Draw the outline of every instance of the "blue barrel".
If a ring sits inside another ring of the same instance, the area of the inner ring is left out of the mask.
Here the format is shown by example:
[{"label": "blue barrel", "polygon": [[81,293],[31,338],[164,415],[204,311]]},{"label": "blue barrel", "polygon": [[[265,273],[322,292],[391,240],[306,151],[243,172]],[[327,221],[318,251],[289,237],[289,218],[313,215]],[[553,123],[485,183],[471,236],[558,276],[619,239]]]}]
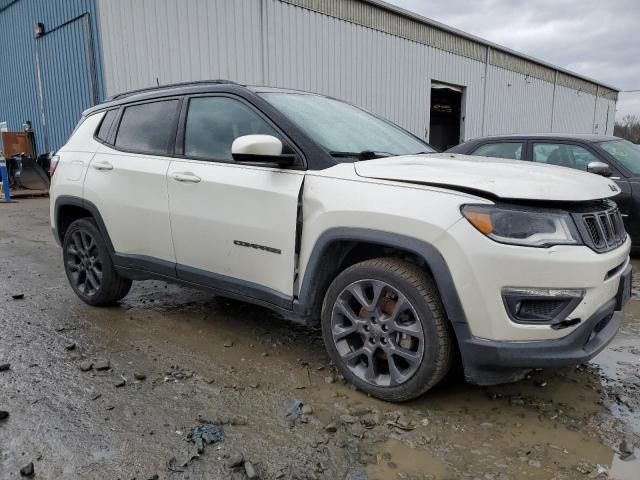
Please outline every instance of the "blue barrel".
[{"label": "blue barrel", "polygon": [[8,172],[6,162],[4,159],[0,159],[0,174],[2,181],[2,187],[4,202],[11,202],[9,182]]}]

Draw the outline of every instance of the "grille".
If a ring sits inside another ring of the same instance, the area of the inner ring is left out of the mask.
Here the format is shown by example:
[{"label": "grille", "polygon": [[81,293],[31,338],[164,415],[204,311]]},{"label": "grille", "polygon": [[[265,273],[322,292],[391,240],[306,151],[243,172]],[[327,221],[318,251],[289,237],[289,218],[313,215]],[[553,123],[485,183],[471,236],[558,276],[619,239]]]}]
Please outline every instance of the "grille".
[{"label": "grille", "polygon": [[594,212],[578,214],[578,225],[581,231],[585,243],[595,251],[600,253],[612,250],[623,244],[627,236],[620,211],[615,206],[605,210]]},{"label": "grille", "polygon": [[517,313],[520,318],[528,320],[542,320],[547,321],[553,318],[557,312],[567,305],[567,300],[540,300],[528,299],[521,301],[520,306]]}]

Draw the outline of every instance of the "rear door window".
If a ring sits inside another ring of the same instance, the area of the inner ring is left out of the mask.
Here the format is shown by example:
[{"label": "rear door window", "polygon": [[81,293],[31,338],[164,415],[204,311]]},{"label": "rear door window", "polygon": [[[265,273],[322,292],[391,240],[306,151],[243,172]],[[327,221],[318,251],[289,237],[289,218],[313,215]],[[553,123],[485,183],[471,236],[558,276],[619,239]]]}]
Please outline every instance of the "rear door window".
[{"label": "rear door window", "polygon": [[533,143],[533,155],[532,160],[539,163],[543,163],[571,168],[586,171],[589,163],[603,161],[597,157],[584,147],[575,144],[553,143]]},{"label": "rear door window", "polygon": [[496,143],[484,144],[471,153],[472,155],[490,157],[509,159],[518,160],[522,160],[523,146],[523,142],[502,142]]},{"label": "rear door window", "polygon": [[115,146],[121,149],[135,152],[161,155],[169,153],[175,136],[176,116],[179,104],[178,100],[163,101],[134,105],[125,108],[121,120],[116,139]]}]

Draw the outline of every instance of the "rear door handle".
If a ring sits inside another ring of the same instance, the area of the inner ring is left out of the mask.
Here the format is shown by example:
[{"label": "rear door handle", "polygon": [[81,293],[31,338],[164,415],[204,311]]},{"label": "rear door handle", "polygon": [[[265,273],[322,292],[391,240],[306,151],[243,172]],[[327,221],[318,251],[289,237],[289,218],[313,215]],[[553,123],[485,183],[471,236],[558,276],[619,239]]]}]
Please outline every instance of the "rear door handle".
[{"label": "rear door handle", "polygon": [[191,173],[184,172],[186,173],[176,173],[172,174],[172,178],[176,181],[184,183],[199,183],[201,180],[201,178]]},{"label": "rear door handle", "polygon": [[113,170],[113,165],[107,162],[92,162],[92,167],[97,170],[105,171],[109,170]]}]

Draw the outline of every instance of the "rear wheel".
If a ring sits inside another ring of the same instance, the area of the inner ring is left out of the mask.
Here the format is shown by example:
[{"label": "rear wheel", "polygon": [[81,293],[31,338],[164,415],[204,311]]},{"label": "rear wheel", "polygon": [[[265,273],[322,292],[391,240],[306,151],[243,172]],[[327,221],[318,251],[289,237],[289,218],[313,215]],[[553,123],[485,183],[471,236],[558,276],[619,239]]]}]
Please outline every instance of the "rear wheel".
[{"label": "rear wheel", "polygon": [[323,305],[322,320],[323,337],[331,358],[345,378],[359,389],[376,397],[390,401],[404,401],[417,397],[438,383],[448,371],[452,362],[452,336],[433,280],[429,274],[414,264],[394,258],[368,260],[342,271],[329,288]]},{"label": "rear wheel", "polygon": [[96,306],[107,305],[123,298],[129,291],[133,282],[120,276],[115,270],[106,244],[94,220],[89,218],[83,218],[75,221],[71,224],[65,233],[63,244],[63,258],[66,275],[73,290],[84,302]]}]

